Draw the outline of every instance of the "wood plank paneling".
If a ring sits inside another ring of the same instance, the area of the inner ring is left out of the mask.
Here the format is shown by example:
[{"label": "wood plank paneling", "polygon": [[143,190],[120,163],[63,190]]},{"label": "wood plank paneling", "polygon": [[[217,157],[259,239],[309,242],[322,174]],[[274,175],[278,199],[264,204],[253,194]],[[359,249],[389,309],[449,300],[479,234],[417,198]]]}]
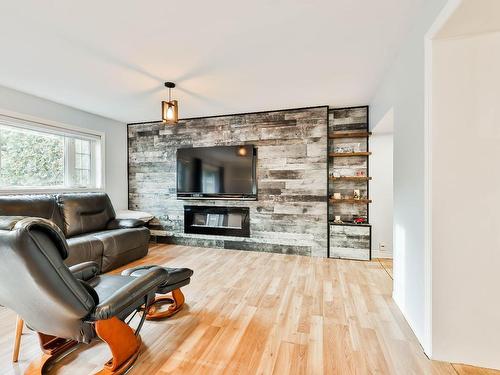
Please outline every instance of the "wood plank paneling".
[{"label": "wood plank paneling", "polygon": [[[162,123],[135,124],[128,127],[129,160],[129,209],[152,212],[157,218],[154,229],[159,233],[168,235],[167,241],[177,244],[306,255],[327,257],[327,133],[328,107],[311,108],[184,120],[173,126],[166,126]],[[183,209],[185,202],[176,198],[176,149],[182,147],[202,147],[220,145],[236,145],[254,144],[257,148],[258,201],[189,200],[186,204],[195,205],[241,206],[250,208],[250,238],[184,234]]]},{"label": "wood plank paneling", "polygon": [[335,258],[346,258],[360,260],[370,260],[370,248],[371,244],[370,239],[371,232],[369,226],[343,225],[330,225],[330,257]]}]

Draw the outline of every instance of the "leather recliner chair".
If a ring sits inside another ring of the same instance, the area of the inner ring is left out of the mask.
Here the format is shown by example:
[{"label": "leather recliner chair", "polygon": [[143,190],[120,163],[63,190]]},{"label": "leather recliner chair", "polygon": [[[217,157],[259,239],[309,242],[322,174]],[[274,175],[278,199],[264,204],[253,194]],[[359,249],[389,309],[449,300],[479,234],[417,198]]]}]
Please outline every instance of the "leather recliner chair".
[{"label": "leather recliner chair", "polygon": [[166,282],[169,276],[164,268],[154,267],[139,277],[112,275],[99,275],[99,265],[94,262],[88,262],[68,268],[63,261],[68,255],[68,247],[63,234],[57,225],[47,219],[0,216],[0,304],[15,311],[39,335],[41,348],[44,353],[40,361],[32,363],[26,373],[43,373],[52,361],[79,343],[88,343],[98,336],[107,343],[113,356],[100,373],[113,374],[121,374],[134,363],[137,358],[141,342],[138,334],[144,320],[141,320],[135,332],[124,322],[125,318],[135,311],[143,308],[148,309],[158,287]]}]

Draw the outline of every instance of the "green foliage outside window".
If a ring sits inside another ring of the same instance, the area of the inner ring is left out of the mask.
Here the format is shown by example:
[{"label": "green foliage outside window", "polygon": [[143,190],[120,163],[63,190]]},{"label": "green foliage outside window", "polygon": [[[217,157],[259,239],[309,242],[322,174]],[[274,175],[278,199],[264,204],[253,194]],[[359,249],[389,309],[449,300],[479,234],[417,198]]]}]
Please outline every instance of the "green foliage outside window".
[{"label": "green foliage outside window", "polygon": [[0,126],[0,187],[31,186],[45,186],[47,187],[64,185],[64,138],[60,136],[41,133],[32,131],[14,130],[5,126]]}]

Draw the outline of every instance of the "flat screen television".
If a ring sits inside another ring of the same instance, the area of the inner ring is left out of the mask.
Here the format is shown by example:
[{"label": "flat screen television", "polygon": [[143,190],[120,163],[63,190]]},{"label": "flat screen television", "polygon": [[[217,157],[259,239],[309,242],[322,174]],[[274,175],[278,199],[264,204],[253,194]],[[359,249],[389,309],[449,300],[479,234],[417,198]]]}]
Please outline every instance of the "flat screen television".
[{"label": "flat screen television", "polygon": [[224,146],[189,148],[181,148],[177,150],[177,198],[182,199],[238,199],[257,200],[256,173],[256,149],[252,144],[243,146]]}]

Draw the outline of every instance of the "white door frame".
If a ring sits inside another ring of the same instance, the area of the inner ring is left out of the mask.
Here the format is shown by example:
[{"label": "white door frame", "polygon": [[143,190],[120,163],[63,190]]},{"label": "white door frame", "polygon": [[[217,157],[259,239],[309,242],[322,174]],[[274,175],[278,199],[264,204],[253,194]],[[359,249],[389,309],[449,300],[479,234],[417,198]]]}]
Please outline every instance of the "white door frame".
[{"label": "white door frame", "polygon": [[425,299],[424,338],[423,347],[426,354],[432,358],[432,345],[433,341],[432,328],[432,227],[432,85],[433,41],[436,36],[462,2],[464,0],[448,0],[448,1],[424,37],[425,59],[425,70],[424,74],[425,84],[425,107],[424,111],[425,115],[424,130],[424,239],[424,262],[425,272],[424,276],[425,290]]}]

